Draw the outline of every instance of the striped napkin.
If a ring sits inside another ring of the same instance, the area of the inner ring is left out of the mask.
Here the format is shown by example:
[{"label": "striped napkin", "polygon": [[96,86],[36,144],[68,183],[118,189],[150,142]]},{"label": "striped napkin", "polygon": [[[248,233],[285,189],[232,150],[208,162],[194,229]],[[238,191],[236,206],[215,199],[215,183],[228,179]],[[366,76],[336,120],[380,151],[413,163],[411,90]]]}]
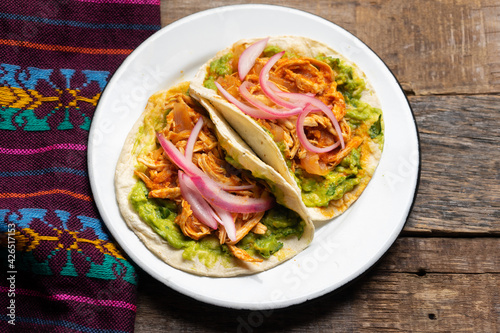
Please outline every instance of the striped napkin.
[{"label": "striped napkin", "polygon": [[90,188],[87,169],[87,143],[89,130],[98,100],[110,77],[127,56],[143,41],[160,28],[159,0],[1,0],[0,5],[0,163],[0,308],[0,332],[133,332],[135,318],[137,277],[135,269],[110,237],[97,211]]}]

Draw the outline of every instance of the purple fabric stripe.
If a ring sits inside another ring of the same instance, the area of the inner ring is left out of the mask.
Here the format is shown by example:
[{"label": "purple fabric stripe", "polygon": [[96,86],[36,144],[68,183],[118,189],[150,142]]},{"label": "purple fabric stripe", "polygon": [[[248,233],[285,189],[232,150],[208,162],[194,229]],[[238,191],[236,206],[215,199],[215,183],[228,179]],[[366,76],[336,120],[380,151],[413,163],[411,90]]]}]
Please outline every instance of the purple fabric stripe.
[{"label": "purple fabric stripe", "polygon": [[[29,1],[30,6],[19,6],[17,1],[1,1],[1,12],[8,13],[14,13],[20,15],[35,16],[44,17],[50,19],[61,19],[79,21],[93,23],[103,23],[152,24],[156,24],[160,25],[160,10],[157,4],[135,5],[124,3],[100,3],[77,1],[41,0]],[[21,25],[18,29],[18,31],[24,30],[29,32],[32,24],[28,22]],[[64,2],[70,3],[64,6]],[[103,41],[103,45],[109,41]],[[133,32],[132,36],[136,35]]]},{"label": "purple fabric stripe", "polygon": [[55,144],[50,146],[37,148],[23,149],[14,149],[4,148],[0,147],[0,154],[19,155],[28,155],[42,153],[57,149],[82,150],[86,150],[88,148],[84,145],[68,144],[60,143],[62,144]]},{"label": "purple fabric stripe", "polygon": [[[0,155],[0,160],[10,162],[8,163],[0,163],[0,171],[5,172],[13,172],[21,170],[30,170],[51,167],[65,167],[83,170],[87,170],[86,165],[86,151],[70,150],[52,150],[52,151],[42,154],[8,156],[10,155]],[[2,186],[2,182],[0,182],[0,189]]]},{"label": "purple fabric stripe", "polygon": [[104,3],[111,3],[130,4],[151,5],[160,5],[160,1],[158,0],[75,0],[78,1],[83,2]]},{"label": "purple fabric stripe", "polygon": [[[65,320],[53,320],[51,319],[45,320],[38,317],[32,317],[18,316],[16,319],[17,325],[21,324],[25,327],[23,331],[28,332],[28,327],[30,327],[29,331],[44,332],[61,332],[68,333],[72,332],[81,333],[128,333],[122,330],[110,329],[104,329],[82,325],[82,324]],[[8,320],[9,318],[3,315],[0,315],[0,320]]]},{"label": "purple fabric stripe", "polygon": [[34,197],[21,199],[17,198],[4,199],[0,199],[0,209],[7,209],[11,212],[17,212],[21,209],[27,208],[40,209],[44,209],[48,212],[54,210],[61,210],[66,211],[72,214],[72,216],[86,216],[100,219],[99,214],[94,202],[91,202],[78,199],[68,195],[61,194],[57,195],[45,195]]},{"label": "purple fabric stripe", "polygon": [[[127,302],[111,300],[103,300],[87,297],[74,295],[62,294],[45,295],[39,292],[31,290],[16,288],[16,294],[29,296],[36,297],[40,297],[48,299],[66,301],[72,301],[86,303],[94,305],[102,306],[106,306],[117,307],[127,309],[132,311],[136,311],[136,306]],[[0,286],[0,292],[7,293],[10,289],[6,287]]]},{"label": "purple fabric stripe", "polygon": [[[0,45],[0,51],[3,63],[15,64],[24,68],[29,67],[33,67],[51,69],[58,68],[84,69],[99,70],[97,71],[106,70],[113,73],[125,59],[127,55],[98,55],[63,52],[43,51],[31,48],[19,48],[4,45]],[[22,57],[18,56],[22,53]]]},{"label": "purple fabric stripe", "polygon": [[[35,297],[16,294],[16,315],[23,317],[34,317],[44,320],[66,321],[89,327],[95,327],[96,331],[106,329],[133,332],[135,311],[121,307],[102,307],[96,308],[96,305],[83,302],[71,302],[41,297]],[[38,290],[48,295],[72,294],[76,289],[81,296],[123,302],[131,304],[136,304],[135,286],[118,281],[100,280],[86,277],[50,276],[34,275],[28,272],[18,271],[16,278],[16,288],[28,290],[33,289]],[[39,326],[28,323],[16,322],[15,328],[21,333],[31,328],[33,332],[54,332],[54,327],[47,326],[45,331]],[[0,297],[0,307],[5,310],[9,297]],[[0,272],[0,285],[7,287],[5,273]]]},{"label": "purple fabric stripe", "polygon": [[[17,177],[16,181],[12,181],[9,185],[0,185],[0,202],[8,198],[3,197],[5,193],[28,194],[27,199],[43,196],[39,195],[30,196],[29,194],[31,193],[50,192],[44,195],[51,195],[60,199],[73,196],[64,192],[68,191],[74,193],[73,197],[92,198],[89,194],[91,189],[87,178],[65,173],[53,173],[37,176],[27,176]],[[4,179],[0,179],[1,183],[7,183]],[[58,193],[49,193],[54,191]]]},{"label": "purple fabric stripe", "polygon": [[[136,304],[136,295],[132,293],[135,289],[135,286],[130,284],[122,284],[117,281],[113,282],[91,278],[77,277],[61,276],[58,282],[50,284],[51,278],[50,276],[37,276],[41,282],[49,284],[46,289],[41,292],[48,294],[69,294],[68,290],[78,289],[79,284],[82,284],[80,296],[92,297],[98,299],[105,299],[115,301],[123,301],[132,304]],[[34,289],[30,287],[33,284],[29,273],[27,274],[18,286],[19,288],[26,289]]]},{"label": "purple fabric stripe", "polygon": [[68,20],[51,19],[43,17],[35,16],[31,16],[21,15],[9,13],[4,13],[0,12],[0,18],[2,19],[23,21],[26,22],[41,23],[59,26],[69,26],[76,27],[84,29],[113,29],[136,30],[153,30],[155,31],[159,29],[159,26],[155,25],[131,24],[123,24],[114,23],[110,24],[106,23],[96,23]]},{"label": "purple fabric stripe", "polygon": [[[2,26],[3,33],[0,32],[1,39],[7,39],[7,36],[14,40],[19,41],[38,43],[53,45],[60,45],[74,47],[103,49],[102,38],[109,39],[105,48],[112,49],[128,50],[133,49],[137,46],[139,40],[144,40],[151,35],[152,30],[134,30],[134,38],[120,29],[93,29],[65,26],[54,25],[36,22],[29,22],[14,20],[4,20]],[[27,30],[19,30],[19,26],[29,24],[29,33],[25,33]],[[89,38],[81,39],[81,33],[87,34]],[[23,47],[23,50],[27,48]]]}]

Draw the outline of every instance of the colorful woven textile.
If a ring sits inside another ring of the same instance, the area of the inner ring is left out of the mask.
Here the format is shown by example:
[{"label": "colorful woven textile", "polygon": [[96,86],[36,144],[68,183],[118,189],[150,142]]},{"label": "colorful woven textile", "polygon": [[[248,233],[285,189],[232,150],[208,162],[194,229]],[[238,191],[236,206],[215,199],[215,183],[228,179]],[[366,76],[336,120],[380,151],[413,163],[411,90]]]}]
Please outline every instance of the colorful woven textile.
[{"label": "colorful woven textile", "polygon": [[160,0],[1,0],[0,5],[0,161],[0,270],[0,332],[87,332],[98,333],[131,332],[134,328],[137,277],[133,266],[115,245],[98,214],[90,188],[86,160],[89,129],[99,97],[114,71],[139,44],[160,28]]}]

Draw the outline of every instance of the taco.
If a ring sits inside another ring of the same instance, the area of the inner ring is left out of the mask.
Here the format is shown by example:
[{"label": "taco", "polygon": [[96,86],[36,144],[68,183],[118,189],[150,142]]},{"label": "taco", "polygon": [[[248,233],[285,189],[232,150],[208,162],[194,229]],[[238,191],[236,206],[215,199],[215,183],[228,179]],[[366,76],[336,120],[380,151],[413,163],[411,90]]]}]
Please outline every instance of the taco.
[{"label": "taco", "polygon": [[307,207],[308,215],[315,221],[326,221],[343,213],[361,194],[372,177],[380,159],[384,140],[384,126],[382,113],[376,94],[363,72],[353,63],[323,43],[303,37],[283,36],[242,40],[219,52],[200,69],[191,83],[190,95],[205,100],[218,110],[233,128],[248,144],[263,161],[278,171],[301,197]]},{"label": "taco", "polygon": [[173,267],[198,275],[222,277],[256,273],[270,268],[292,257],[308,246],[312,239],[314,228],[299,197],[290,194],[294,192],[288,183],[277,173],[259,159],[216,112],[209,113],[196,101],[188,95],[189,82],[184,82],[168,90],[155,93],[149,100],[145,110],[128,135],[116,167],[115,180],[116,195],[120,211],[125,221],[151,252]]}]

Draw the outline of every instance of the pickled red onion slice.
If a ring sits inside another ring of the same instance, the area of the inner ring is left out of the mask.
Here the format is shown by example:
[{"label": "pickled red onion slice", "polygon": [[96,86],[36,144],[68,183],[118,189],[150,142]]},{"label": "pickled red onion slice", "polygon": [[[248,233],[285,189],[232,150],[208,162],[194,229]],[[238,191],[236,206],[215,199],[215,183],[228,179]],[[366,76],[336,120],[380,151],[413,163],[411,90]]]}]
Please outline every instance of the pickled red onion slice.
[{"label": "pickled red onion slice", "polygon": [[229,102],[233,104],[237,107],[244,113],[250,116],[255,118],[266,119],[275,119],[275,117],[257,108],[252,107],[245,104],[233,96],[228,92],[217,82],[215,82],[215,84],[218,89],[221,93]]},{"label": "pickled red onion slice", "polygon": [[294,109],[298,107],[304,107],[304,105],[296,105],[298,104],[283,99],[277,96],[276,92],[269,86],[269,73],[271,69],[278,60],[284,55],[285,51],[282,51],[272,56],[264,66],[261,71],[259,75],[259,83],[264,94],[272,101],[276,104],[290,109]]},{"label": "pickled red onion slice", "polygon": [[201,222],[214,230],[218,228],[217,221],[218,217],[215,212],[212,208],[202,196],[202,195],[193,183],[192,181],[183,171],[179,170],[178,175],[179,184],[183,198],[188,202],[190,206],[194,216]]},{"label": "pickled red onion slice", "polygon": [[283,55],[284,51],[280,52],[271,57],[261,71],[259,77],[259,81],[262,91],[275,103],[284,107],[293,108],[299,106],[307,109],[307,105],[312,105],[323,112],[329,118],[338,134],[341,147],[345,149],[345,145],[340,127],[340,126],[331,109],[327,106],[319,99],[308,94],[278,92],[276,87],[272,82],[268,81],[269,77],[269,72],[272,67]]},{"label": "pickled red onion slice", "polygon": [[296,107],[291,110],[287,109],[279,110],[281,109],[276,109],[267,105],[260,101],[251,94],[248,90],[252,85],[249,81],[245,81],[240,85],[239,90],[241,96],[251,104],[256,107],[265,112],[273,116],[277,119],[278,118],[287,118],[291,116],[299,114],[303,111],[301,107]]},{"label": "pickled red onion slice", "polygon": [[253,44],[243,51],[239,58],[238,65],[238,73],[240,79],[242,82],[255,63],[255,61],[265,48],[269,39],[269,37],[261,40]]},{"label": "pickled red onion slice", "polygon": [[342,132],[340,126],[340,125],[332,111],[329,107],[320,100],[316,98],[307,96],[305,96],[305,98],[310,100],[311,101],[311,105],[316,107],[320,109],[330,120],[338,135],[341,148],[343,149],[345,148],[345,144]]},{"label": "pickled red onion slice", "polygon": [[212,206],[216,206],[230,212],[243,213],[252,213],[265,211],[273,207],[275,203],[274,199],[270,197],[268,198],[255,198],[240,196],[228,193],[219,187],[214,185],[212,182],[207,182],[205,177],[195,176],[191,176],[191,178],[196,187],[199,189],[203,196]]},{"label": "pickled red onion slice", "polygon": [[179,183],[181,190],[181,192],[186,201],[190,204],[193,214],[198,220],[214,230],[218,228],[217,222],[224,226],[228,236],[231,241],[236,241],[236,230],[233,216],[228,212],[216,206],[210,206],[206,200],[202,196],[202,195],[194,184],[190,177],[183,172],[179,170]]},{"label": "pickled red onion slice", "polygon": [[158,132],[157,134],[157,138],[160,144],[173,163],[177,165],[181,169],[189,175],[206,176],[192,161],[187,159],[175,146],[174,144],[163,136],[163,134]]},{"label": "pickled red onion slice", "polygon": [[223,225],[226,231],[228,238],[233,242],[237,241],[236,240],[236,231],[235,222],[233,216],[227,211],[223,209],[216,206],[212,206],[215,211],[219,216],[220,218],[219,223]]},{"label": "pickled red onion slice", "polygon": [[196,186],[200,191],[205,199],[210,203],[227,210],[233,212],[250,213],[268,210],[274,205],[274,199],[269,199],[251,198],[240,196],[225,192],[224,188],[205,174],[183,155],[180,152],[175,146],[160,133],[157,133],[158,140],[170,159],[181,169],[189,175]]},{"label": "pickled red onion slice", "polygon": [[[287,95],[285,94],[290,94],[292,93],[285,92],[280,89],[276,84],[271,81],[267,81],[268,86],[275,92],[276,92],[278,97],[285,97],[286,99]],[[295,98],[288,101],[296,105],[304,108],[308,105],[307,101],[301,101],[300,98]],[[315,97],[315,94],[311,93],[305,93],[304,95],[312,97]],[[303,94],[296,94],[298,95],[302,95]]]},{"label": "pickled red onion slice", "polygon": [[[289,109],[288,112],[300,115],[297,120],[297,131],[301,144],[308,150],[315,153],[331,151],[340,145],[344,150],[345,144],[340,126],[331,109],[312,94],[289,93],[281,91],[273,82],[269,81],[269,73],[271,69],[284,54],[285,50],[272,56],[264,66],[259,75],[259,83],[262,90],[267,97],[276,104]],[[339,141],[331,146],[321,148],[316,147],[310,143],[305,134],[303,125],[306,116],[313,111],[321,111],[329,118],[339,137]],[[247,90],[249,83],[243,82],[239,90],[241,96],[258,109],[252,108],[241,102],[224,90],[216,83],[217,86],[223,95],[245,113],[255,118],[272,119],[271,115],[277,118],[284,113],[279,113],[274,109],[255,99]],[[289,114],[282,118],[293,115]]]},{"label": "pickled red onion slice", "polygon": [[166,153],[172,161],[175,164],[187,174],[191,176],[195,175],[207,178],[206,182],[211,182],[215,186],[217,186],[225,190],[232,191],[247,190],[253,188],[253,185],[249,185],[235,186],[225,184],[221,184],[210,178],[201,170],[190,160],[189,160],[176,148],[174,144],[164,137],[162,133],[157,133],[157,137],[160,144]]},{"label": "pickled red onion slice", "polygon": [[202,128],[204,122],[202,116],[201,118],[201,115],[196,124],[192,130],[187,142],[185,150],[185,155],[187,159],[191,161],[193,156],[193,152],[196,140]]},{"label": "pickled red onion slice", "polygon": [[321,111],[329,118],[337,133],[339,137],[339,141],[343,150],[345,147],[345,142],[344,142],[340,126],[331,109],[319,99],[315,97],[305,94],[296,93],[280,92],[275,93],[281,97],[285,97],[292,101],[296,101],[298,103],[306,103],[312,106]]},{"label": "pickled red onion slice", "polygon": [[320,148],[315,146],[310,142],[306,136],[304,129],[304,122],[307,115],[311,112],[316,111],[321,111],[310,106],[305,109],[303,113],[298,117],[296,127],[296,132],[299,140],[302,146],[309,151],[316,153],[323,153],[328,152],[336,148],[340,145],[340,140],[329,146]]}]

